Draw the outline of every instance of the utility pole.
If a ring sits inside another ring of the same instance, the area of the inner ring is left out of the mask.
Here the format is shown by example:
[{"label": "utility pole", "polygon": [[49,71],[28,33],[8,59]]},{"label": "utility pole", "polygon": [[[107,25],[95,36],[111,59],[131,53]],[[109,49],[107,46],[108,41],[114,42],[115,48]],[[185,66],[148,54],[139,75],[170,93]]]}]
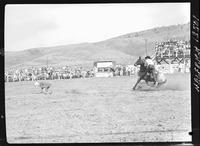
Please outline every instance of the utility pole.
[{"label": "utility pole", "polygon": [[46,61],[47,64],[47,68],[48,66],[48,55],[47,58],[47,63]]},{"label": "utility pole", "polygon": [[146,57],[148,55],[148,51],[147,44],[148,39],[145,39],[145,47]]}]

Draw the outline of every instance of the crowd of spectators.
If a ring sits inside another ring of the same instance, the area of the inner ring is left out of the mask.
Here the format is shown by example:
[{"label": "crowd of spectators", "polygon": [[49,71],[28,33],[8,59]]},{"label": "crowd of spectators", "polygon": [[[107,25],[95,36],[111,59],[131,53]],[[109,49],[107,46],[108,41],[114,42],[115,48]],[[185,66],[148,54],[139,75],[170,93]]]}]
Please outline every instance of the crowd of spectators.
[{"label": "crowd of spectators", "polygon": [[156,43],[155,50],[156,53],[157,51],[157,56],[164,57],[162,56],[177,57],[180,55],[189,55],[190,53],[190,41],[186,41],[180,40],[171,39],[168,41],[164,42]]},{"label": "crowd of spectators", "polygon": [[87,70],[82,67],[78,66],[72,67],[68,66],[58,67],[54,67],[50,66],[48,67],[34,67],[13,69],[6,72],[5,73],[5,81],[7,82],[20,81],[24,81],[43,80],[49,80],[60,79],[79,78],[85,78],[94,76],[93,70]]},{"label": "crowd of spectators", "polygon": [[[26,81],[45,80],[65,79],[78,78],[86,78],[95,77],[95,73],[93,68],[89,69],[85,69],[84,67],[80,66],[70,67],[72,66],[54,67],[51,66],[47,67],[39,67],[19,68],[10,70],[5,72],[5,82],[9,82]],[[112,71],[114,76],[128,76],[132,75],[136,73],[137,68],[132,65],[116,65],[115,67],[110,70]]]}]

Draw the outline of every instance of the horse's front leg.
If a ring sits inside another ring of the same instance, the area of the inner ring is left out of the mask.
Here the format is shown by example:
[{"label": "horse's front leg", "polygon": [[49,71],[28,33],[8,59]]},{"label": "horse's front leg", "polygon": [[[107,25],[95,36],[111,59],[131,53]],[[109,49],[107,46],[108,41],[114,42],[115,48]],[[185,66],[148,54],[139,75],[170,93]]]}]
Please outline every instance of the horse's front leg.
[{"label": "horse's front leg", "polygon": [[149,86],[149,81],[145,79],[146,84]]},{"label": "horse's front leg", "polygon": [[133,88],[134,91],[136,88],[136,87],[141,80],[141,77],[139,77],[134,87]]}]

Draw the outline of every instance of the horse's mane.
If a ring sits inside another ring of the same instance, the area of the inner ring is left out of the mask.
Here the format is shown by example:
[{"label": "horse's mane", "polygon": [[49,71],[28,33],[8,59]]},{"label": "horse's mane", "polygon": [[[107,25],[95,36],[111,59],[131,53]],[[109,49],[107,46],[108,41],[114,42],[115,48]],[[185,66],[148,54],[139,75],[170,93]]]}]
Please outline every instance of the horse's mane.
[{"label": "horse's mane", "polygon": [[142,63],[140,66],[139,75],[144,74],[142,73],[146,72],[146,66],[145,59],[141,59]]},{"label": "horse's mane", "polygon": [[141,59],[142,63],[141,65],[142,67],[146,68],[146,63],[145,59]]}]

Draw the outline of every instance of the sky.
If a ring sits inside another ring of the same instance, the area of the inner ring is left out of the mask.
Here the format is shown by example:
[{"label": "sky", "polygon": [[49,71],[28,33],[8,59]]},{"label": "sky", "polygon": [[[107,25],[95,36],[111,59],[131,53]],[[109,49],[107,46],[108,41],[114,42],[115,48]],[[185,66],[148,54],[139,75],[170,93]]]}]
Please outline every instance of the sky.
[{"label": "sky", "polygon": [[190,3],[138,3],[132,4],[127,4],[58,4],[40,4],[6,5],[5,10],[5,51],[18,51],[33,48],[54,46],[90,42],[96,42],[105,40],[110,38],[129,33],[140,31],[157,27],[181,24],[184,24],[190,22]]}]

